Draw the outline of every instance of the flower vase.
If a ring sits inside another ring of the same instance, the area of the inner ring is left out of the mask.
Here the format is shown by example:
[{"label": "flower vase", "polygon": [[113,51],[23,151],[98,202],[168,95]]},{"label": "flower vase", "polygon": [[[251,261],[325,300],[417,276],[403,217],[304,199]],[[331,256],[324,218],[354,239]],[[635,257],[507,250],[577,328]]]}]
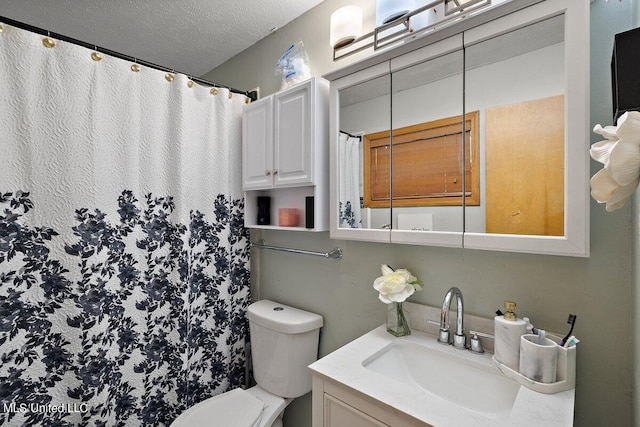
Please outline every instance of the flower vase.
[{"label": "flower vase", "polygon": [[409,335],[411,334],[410,326],[408,320],[408,312],[403,307],[402,302],[394,302],[388,305],[386,326],[388,332],[397,337]]}]

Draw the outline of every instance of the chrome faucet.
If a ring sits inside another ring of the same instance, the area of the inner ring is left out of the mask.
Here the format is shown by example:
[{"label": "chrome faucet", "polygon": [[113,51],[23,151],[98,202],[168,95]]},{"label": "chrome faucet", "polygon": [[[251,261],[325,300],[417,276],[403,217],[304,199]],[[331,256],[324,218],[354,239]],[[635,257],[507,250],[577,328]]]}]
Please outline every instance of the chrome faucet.
[{"label": "chrome faucet", "polygon": [[[463,307],[463,298],[462,293],[458,287],[451,287],[447,292],[444,298],[442,306],[439,335],[438,342],[445,344],[452,344],[455,348],[462,349],[466,349],[466,338],[464,334],[463,323],[463,316],[464,312]],[[457,307],[456,330],[453,340],[451,340],[450,331],[449,317],[451,302],[454,296],[457,298]]]}]

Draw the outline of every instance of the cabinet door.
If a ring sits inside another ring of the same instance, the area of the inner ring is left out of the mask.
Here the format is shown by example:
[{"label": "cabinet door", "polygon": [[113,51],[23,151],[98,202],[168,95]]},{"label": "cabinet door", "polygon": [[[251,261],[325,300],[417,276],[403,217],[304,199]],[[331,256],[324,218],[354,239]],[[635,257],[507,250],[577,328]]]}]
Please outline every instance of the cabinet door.
[{"label": "cabinet door", "polygon": [[357,427],[385,427],[387,425],[361,411],[330,395],[324,394],[324,423],[323,427],[340,427],[344,426]]},{"label": "cabinet door", "polygon": [[303,84],[277,94],[274,97],[275,128],[274,133],[274,186],[286,186],[306,184],[313,184],[314,179],[313,172],[314,141],[312,128],[314,115],[313,106],[313,89],[314,79]]},{"label": "cabinet door", "polygon": [[246,106],[243,112],[243,143],[242,158],[243,180],[243,189],[267,189],[273,187],[273,97],[268,97]]}]

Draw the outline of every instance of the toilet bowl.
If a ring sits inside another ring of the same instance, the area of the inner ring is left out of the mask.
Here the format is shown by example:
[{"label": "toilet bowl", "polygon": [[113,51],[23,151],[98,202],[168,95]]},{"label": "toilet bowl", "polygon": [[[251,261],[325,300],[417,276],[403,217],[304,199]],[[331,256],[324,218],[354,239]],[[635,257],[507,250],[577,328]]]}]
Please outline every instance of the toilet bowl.
[{"label": "toilet bowl", "polygon": [[257,385],[247,390],[235,389],[203,401],[187,409],[172,423],[170,427],[281,427],[284,410],[293,399],[311,391],[311,376],[306,367],[317,359],[319,332],[324,320],[319,315],[267,300],[262,300],[248,306],[248,313],[252,350],[253,371]]},{"label": "toilet bowl", "polygon": [[203,401],[186,410],[172,423],[170,427],[210,427],[214,426],[229,427],[279,427],[283,425],[281,419],[285,408],[292,399],[284,399],[267,392],[258,385],[246,390],[238,388]]}]

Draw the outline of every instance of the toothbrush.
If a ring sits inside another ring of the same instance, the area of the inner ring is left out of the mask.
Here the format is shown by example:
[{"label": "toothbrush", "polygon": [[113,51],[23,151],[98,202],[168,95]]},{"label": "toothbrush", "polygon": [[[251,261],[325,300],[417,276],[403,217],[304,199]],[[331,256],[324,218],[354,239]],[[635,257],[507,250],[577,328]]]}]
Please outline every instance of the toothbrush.
[{"label": "toothbrush", "polygon": [[570,329],[568,333],[563,339],[560,346],[564,346],[567,341],[571,336],[574,328],[577,316],[578,315],[573,314],[569,314],[568,318],[567,323],[571,325]]}]

